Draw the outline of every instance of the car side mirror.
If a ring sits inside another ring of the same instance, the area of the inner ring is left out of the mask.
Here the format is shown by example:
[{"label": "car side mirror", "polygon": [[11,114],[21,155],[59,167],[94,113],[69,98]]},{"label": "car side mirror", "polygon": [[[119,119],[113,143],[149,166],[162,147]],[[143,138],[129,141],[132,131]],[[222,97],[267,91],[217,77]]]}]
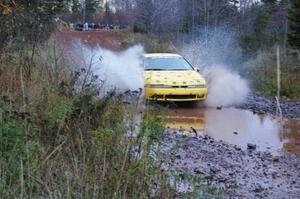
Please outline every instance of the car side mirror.
[{"label": "car side mirror", "polygon": [[200,68],[196,66],[195,65],[194,69],[196,72],[200,72]]}]

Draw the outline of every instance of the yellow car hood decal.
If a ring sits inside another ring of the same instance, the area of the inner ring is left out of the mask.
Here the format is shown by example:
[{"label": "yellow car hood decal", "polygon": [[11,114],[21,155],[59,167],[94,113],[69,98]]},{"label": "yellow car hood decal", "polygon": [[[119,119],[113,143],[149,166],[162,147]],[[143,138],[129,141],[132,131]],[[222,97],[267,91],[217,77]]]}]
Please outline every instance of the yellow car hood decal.
[{"label": "yellow car hood decal", "polygon": [[172,85],[172,86],[181,85],[193,85],[206,84],[205,80],[204,79],[198,72],[194,71],[190,70],[192,71],[145,71],[144,76],[145,80],[145,84]]}]

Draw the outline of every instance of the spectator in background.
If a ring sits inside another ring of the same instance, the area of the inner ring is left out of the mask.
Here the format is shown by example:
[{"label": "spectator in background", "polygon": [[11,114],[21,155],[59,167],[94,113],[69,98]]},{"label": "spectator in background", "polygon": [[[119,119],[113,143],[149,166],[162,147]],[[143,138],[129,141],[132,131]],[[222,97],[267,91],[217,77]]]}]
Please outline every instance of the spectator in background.
[{"label": "spectator in background", "polygon": [[84,24],[83,30],[84,28],[84,31],[88,31],[89,30],[88,23],[86,21]]}]

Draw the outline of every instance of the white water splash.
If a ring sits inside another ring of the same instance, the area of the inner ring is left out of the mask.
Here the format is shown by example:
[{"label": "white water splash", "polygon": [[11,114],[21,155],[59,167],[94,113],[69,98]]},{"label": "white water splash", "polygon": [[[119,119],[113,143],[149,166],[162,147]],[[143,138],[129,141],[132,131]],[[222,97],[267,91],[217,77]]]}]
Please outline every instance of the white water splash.
[{"label": "white water splash", "polygon": [[206,80],[208,85],[208,94],[206,104],[208,106],[231,106],[240,104],[244,102],[250,90],[247,81],[241,77],[238,73],[230,69],[232,65],[236,65],[241,57],[241,51],[235,39],[235,34],[221,27],[207,32],[206,37],[202,37],[203,34],[189,43],[183,43],[181,46],[181,54],[185,57],[195,66],[200,67],[202,74]]},{"label": "white water splash", "polygon": [[208,94],[206,104],[208,106],[216,107],[217,106],[224,106],[239,105],[245,101],[250,90],[248,84],[246,80],[242,78],[237,74],[228,70],[220,66],[216,66],[218,67],[214,67],[204,70],[204,76],[207,81],[208,87]]},{"label": "white water splash", "polygon": [[120,52],[114,52],[100,47],[92,48],[86,45],[81,42],[75,42],[70,51],[72,54],[72,62],[76,66],[77,70],[81,68],[91,69],[93,75],[97,75],[103,84],[101,94],[104,94],[109,91],[114,90],[117,92],[124,92],[128,90],[138,90],[144,87],[143,75],[142,58],[144,53],[144,49],[141,45],[137,45],[130,48],[124,51]]}]

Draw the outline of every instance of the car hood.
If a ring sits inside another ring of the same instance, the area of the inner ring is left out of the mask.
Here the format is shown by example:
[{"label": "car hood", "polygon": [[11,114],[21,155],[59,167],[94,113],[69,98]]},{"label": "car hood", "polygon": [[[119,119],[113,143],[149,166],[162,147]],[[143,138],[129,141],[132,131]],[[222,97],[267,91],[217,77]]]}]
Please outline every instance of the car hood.
[{"label": "car hood", "polygon": [[174,86],[179,85],[193,85],[206,84],[205,80],[204,79],[201,75],[201,74],[195,71],[145,71],[144,75],[145,79],[145,84],[168,85]]}]

